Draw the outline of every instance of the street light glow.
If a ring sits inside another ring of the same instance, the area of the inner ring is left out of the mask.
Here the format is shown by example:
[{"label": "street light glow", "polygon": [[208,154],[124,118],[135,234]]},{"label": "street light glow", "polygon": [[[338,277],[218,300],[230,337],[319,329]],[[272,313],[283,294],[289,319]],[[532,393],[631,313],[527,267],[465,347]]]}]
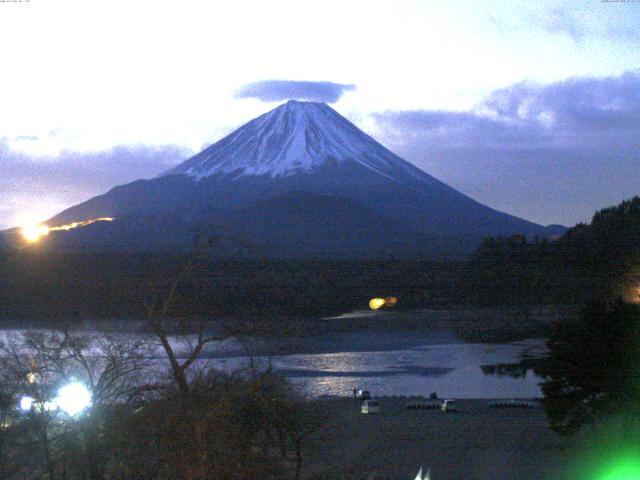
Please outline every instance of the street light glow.
[{"label": "street light glow", "polygon": [[111,222],[116,219],[112,217],[99,217],[101,218],[88,219],[88,220],[73,222],[69,224],[51,227],[43,224],[38,224],[32,223],[24,225],[21,229],[20,232],[23,238],[26,242],[31,244],[36,243],[53,231],[67,231],[92,224],[98,222]]},{"label": "street light glow", "polygon": [[27,412],[31,410],[34,402],[33,398],[28,396],[24,396],[20,398],[19,404],[20,410],[24,411],[22,412]]},{"label": "street light glow", "polygon": [[50,229],[46,225],[36,224],[25,225],[21,230],[21,233],[24,239],[29,243],[35,243],[39,241],[43,237],[49,235]]},{"label": "street light glow", "polygon": [[60,388],[57,396],[54,401],[55,405],[68,415],[73,416],[77,415],[90,406],[92,401],[91,394],[85,385],[79,382],[72,382]]},{"label": "street light glow", "polygon": [[370,309],[375,310],[379,309],[380,308],[385,305],[385,300],[382,298],[374,298],[369,301],[369,305]]},{"label": "street light glow", "polygon": [[398,301],[397,297],[390,296],[385,298],[385,306],[388,307],[392,307],[396,305]]},{"label": "street light glow", "polygon": [[377,297],[373,298],[369,301],[369,308],[373,310],[377,310],[383,307],[391,307],[395,306],[398,301],[397,297],[389,296],[391,297],[381,298]]}]

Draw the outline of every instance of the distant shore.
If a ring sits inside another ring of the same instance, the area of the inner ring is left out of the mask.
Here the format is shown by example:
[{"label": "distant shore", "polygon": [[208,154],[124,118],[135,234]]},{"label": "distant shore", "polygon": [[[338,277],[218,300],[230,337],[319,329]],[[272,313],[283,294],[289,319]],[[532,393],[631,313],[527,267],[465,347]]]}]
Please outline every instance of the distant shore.
[{"label": "distant shore", "polygon": [[[563,305],[532,305],[519,307],[502,306],[490,307],[457,306],[445,308],[401,309],[389,309],[380,311],[362,310],[347,312],[334,317],[282,316],[257,318],[249,317],[232,317],[208,320],[206,324],[210,330],[220,330],[227,326],[248,320],[254,322],[258,329],[257,333],[246,336],[258,344],[277,346],[278,352],[305,353],[319,352],[335,348],[336,342],[353,342],[355,334],[379,338],[382,348],[385,343],[394,344],[394,333],[401,336],[403,332],[412,332],[419,344],[443,334],[448,342],[504,343],[534,338],[546,338],[554,323],[573,314],[574,308]],[[76,331],[120,333],[149,333],[150,329],[146,321],[138,318],[121,318],[117,319],[88,319],[81,321],[66,322],[62,320],[24,321],[0,320],[0,330],[40,328],[69,328]],[[169,326],[169,332],[174,334],[177,330]]]}]

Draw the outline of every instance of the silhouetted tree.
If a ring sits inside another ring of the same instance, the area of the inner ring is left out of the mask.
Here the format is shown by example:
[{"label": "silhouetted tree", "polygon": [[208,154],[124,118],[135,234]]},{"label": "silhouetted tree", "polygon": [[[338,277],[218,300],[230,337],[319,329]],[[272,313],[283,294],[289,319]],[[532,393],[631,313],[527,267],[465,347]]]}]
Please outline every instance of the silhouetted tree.
[{"label": "silhouetted tree", "polygon": [[[182,284],[191,279],[197,267],[198,256],[194,255],[186,258],[182,264],[178,265],[174,274],[167,277],[154,279],[147,279],[145,292],[146,297],[143,301],[146,311],[147,321],[161,346],[168,360],[172,376],[180,391],[186,395],[189,391],[189,381],[188,372],[190,367],[197,361],[206,345],[213,342],[223,340],[220,336],[207,333],[204,320],[199,320],[179,325],[171,318],[171,310],[176,299],[179,294],[179,288]],[[189,350],[183,354],[185,358],[180,358],[170,339],[171,329],[177,325],[181,328],[176,334],[185,333],[177,336],[180,343],[185,344]]]},{"label": "silhouetted tree", "polygon": [[549,357],[537,367],[536,372],[544,377],[542,388],[544,396],[543,403],[552,428],[556,431],[565,434],[573,434],[584,425],[597,422],[612,415],[623,415],[627,417],[627,424],[633,428],[640,403],[640,305],[618,301],[611,303],[593,303],[585,306],[579,318],[558,323],[548,342]]},{"label": "silhouetted tree", "polygon": [[460,274],[462,287],[460,291],[462,299],[476,303],[566,303],[578,305],[591,300],[605,300],[616,295],[622,295],[626,298],[640,298],[640,291],[638,263],[640,259],[640,196],[595,213],[590,224],[579,224],[571,228],[557,240],[550,242],[544,239],[538,242],[528,243],[523,235],[514,235],[507,238],[485,239],[471,258],[465,264]]},{"label": "silhouetted tree", "polygon": [[[147,344],[140,340],[111,337],[73,334],[63,331],[35,331],[11,337],[0,346],[0,382],[3,401],[1,407],[7,410],[0,440],[6,437],[11,444],[0,444],[0,448],[5,447],[1,478],[44,478],[51,480],[58,478],[98,480],[104,478],[108,459],[105,440],[115,405],[126,406],[137,400],[141,400],[144,393],[158,387],[148,383],[149,350]],[[71,381],[81,382],[91,393],[91,405],[79,416],[68,415],[54,404],[59,388]],[[18,402],[22,396],[31,397],[32,404],[28,411],[18,413]]]},{"label": "silhouetted tree", "polygon": [[302,458],[302,445],[315,425],[311,412],[297,403],[284,380],[268,371],[263,371],[250,378],[210,370],[208,374],[192,381],[186,394],[176,387],[161,398],[155,400],[137,412],[131,412],[114,431],[113,466],[111,473],[114,478],[165,479],[178,480],[198,480],[206,478],[225,479],[247,479],[286,478],[287,454],[290,447]]}]

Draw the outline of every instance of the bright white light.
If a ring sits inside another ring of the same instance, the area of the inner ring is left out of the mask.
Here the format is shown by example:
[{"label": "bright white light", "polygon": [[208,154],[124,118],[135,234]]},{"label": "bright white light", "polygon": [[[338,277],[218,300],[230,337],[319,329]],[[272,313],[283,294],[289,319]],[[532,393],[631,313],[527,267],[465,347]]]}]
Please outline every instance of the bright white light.
[{"label": "bright white light", "polygon": [[28,396],[25,396],[21,397],[19,402],[19,406],[22,411],[27,412],[31,410],[34,402],[33,398]]},{"label": "bright white light", "polygon": [[64,386],[58,391],[58,395],[54,401],[54,402],[59,408],[70,416],[74,416],[80,413],[91,405],[91,394],[85,385],[79,382],[73,382]]},{"label": "bright white light", "polygon": [[21,232],[24,239],[29,243],[35,243],[39,241],[42,237],[48,235],[50,229],[46,225],[36,224],[32,224],[30,225],[26,225],[22,227]]}]

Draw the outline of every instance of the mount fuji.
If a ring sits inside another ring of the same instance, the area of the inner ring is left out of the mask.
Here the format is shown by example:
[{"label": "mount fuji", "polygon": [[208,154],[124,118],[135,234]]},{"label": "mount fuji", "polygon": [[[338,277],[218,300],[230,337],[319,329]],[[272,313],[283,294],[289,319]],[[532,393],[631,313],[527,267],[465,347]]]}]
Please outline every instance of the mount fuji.
[{"label": "mount fuji", "polygon": [[482,237],[515,234],[546,236],[558,233],[558,227],[544,227],[487,207],[446,185],[396,155],[323,103],[289,101],[247,123],[216,143],[160,176],[120,186],[60,213],[47,222],[51,227],[100,217],[116,217],[114,222],[97,222],[82,228],[58,232],[46,239],[51,248],[89,250],[189,250],[194,237],[205,235],[224,235],[250,244],[267,257],[328,257],[355,258],[456,255],[472,250]]}]

